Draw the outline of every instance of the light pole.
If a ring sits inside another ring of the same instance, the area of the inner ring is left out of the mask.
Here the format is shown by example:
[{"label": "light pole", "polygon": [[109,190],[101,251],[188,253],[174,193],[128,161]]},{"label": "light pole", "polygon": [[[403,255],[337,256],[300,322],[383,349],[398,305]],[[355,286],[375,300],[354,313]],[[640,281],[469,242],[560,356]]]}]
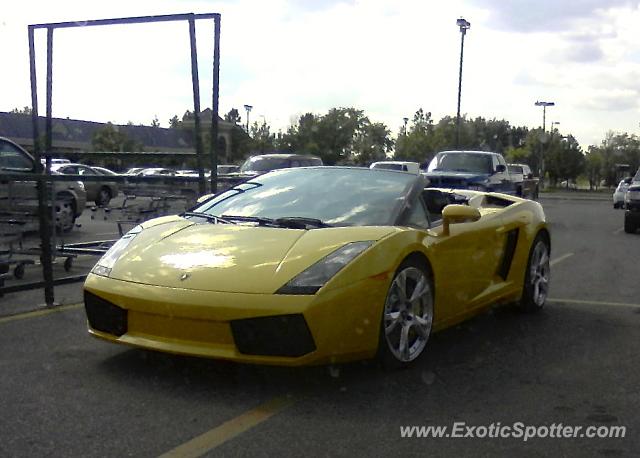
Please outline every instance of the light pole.
[{"label": "light pole", "polygon": [[540,187],[542,189],[544,189],[544,178],[545,174],[544,161],[544,142],[546,131],[546,108],[549,106],[555,106],[555,102],[535,101],[535,106],[543,106],[543,125],[542,123],[543,131],[541,140],[540,157],[539,167]]},{"label": "light pole", "polygon": [[406,137],[407,133],[407,124],[409,119],[408,117],[404,117],[403,119],[404,125],[404,134]]},{"label": "light pole", "polygon": [[253,107],[251,105],[245,104],[244,107],[246,111],[246,130],[248,134],[249,132],[249,114],[251,111]]},{"label": "light pole", "polygon": [[456,23],[459,27],[461,35],[460,61],[459,66],[459,79],[458,92],[457,107],[456,130],[456,149],[459,149],[460,139],[460,117],[461,95],[461,90],[462,72],[463,62],[464,40],[467,31],[470,27],[470,23],[463,18],[459,18]]}]

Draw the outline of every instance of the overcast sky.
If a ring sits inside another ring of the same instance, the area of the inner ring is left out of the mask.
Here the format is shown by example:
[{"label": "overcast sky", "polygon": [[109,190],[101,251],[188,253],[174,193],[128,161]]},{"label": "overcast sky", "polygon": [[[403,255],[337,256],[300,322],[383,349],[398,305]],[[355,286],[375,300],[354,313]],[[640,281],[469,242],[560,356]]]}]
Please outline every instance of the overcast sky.
[{"label": "overcast sky", "polygon": [[[497,118],[533,128],[542,124],[542,109],[533,105],[536,100],[553,101],[557,106],[547,109],[547,129],[554,120],[563,134],[572,133],[584,147],[600,142],[608,130],[639,134],[640,82],[640,0],[450,0],[436,3],[420,0],[230,0],[224,1],[115,0],[105,1],[5,1],[0,24],[1,61],[0,112],[30,104],[27,34],[27,24],[156,14],[216,12],[222,14],[220,114],[237,107],[245,121],[244,104],[252,104],[251,121],[265,119],[275,130],[284,129],[299,115],[306,112],[322,114],[332,107],[362,108],[372,121],[384,122],[394,133],[421,106],[437,119],[456,113],[460,36],[455,20],[462,16],[472,23],[465,40],[463,79],[462,112],[471,117]],[[187,23],[165,23],[56,30],[54,34],[54,117],[149,124],[156,114],[165,127],[170,117],[193,108]],[[211,106],[213,21],[197,22],[202,107]],[[44,110],[46,33],[43,29],[36,35],[41,114]]]}]

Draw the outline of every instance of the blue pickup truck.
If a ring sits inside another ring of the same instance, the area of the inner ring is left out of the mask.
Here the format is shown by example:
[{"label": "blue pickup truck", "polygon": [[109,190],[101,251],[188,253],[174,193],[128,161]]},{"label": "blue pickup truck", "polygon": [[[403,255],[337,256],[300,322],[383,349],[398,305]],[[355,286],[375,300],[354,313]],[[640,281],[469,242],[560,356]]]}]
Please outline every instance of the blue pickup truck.
[{"label": "blue pickup truck", "polygon": [[499,192],[514,195],[516,194],[516,187],[514,181],[509,173],[506,162],[502,155],[497,153],[480,151],[444,151],[436,154],[428,166],[427,170],[424,174],[430,181],[429,187],[461,189],[467,189],[492,192]]}]

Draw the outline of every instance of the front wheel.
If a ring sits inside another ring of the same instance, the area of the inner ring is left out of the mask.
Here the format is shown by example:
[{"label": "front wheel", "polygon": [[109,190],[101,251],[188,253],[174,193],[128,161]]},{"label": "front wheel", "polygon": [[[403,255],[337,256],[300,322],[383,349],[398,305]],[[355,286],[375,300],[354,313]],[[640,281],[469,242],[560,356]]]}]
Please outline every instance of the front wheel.
[{"label": "front wheel", "polygon": [[538,311],[544,307],[548,294],[550,275],[550,248],[549,243],[545,237],[539,234],[535,239],[530,250],[528,262],[525,274],[525,279],[523,293],[520,303],[521,308],[526,311]]},{"label": "front wheel", "polygon": [[55,205],[55,227],[58,232],[68,233],[74,228],[76,216],[75,213],[75,201],[71,196],[60,195],[56,197]]},{"label": "front wheel", "polygon": [[384,366],[388,368],[395,368],[407,366],[418,358],[424,351],[432,329],[434,307],[433,282],[428,269],[424,264],[410,260],[403,262],[397,270],[386,297],[381,324],[378,353],[379,358]]},{"label": "front wheel", "polygon": [[636,229],[636,227],[631,220],[631,218],[626,214],[625,213],[624,227],[624,231],[627,233],[635,233]]}]

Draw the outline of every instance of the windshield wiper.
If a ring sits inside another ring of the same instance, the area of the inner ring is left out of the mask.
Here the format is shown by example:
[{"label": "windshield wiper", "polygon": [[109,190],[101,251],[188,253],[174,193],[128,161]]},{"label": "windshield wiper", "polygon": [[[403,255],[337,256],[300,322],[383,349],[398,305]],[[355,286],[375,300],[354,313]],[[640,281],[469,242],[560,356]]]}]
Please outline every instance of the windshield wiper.
[{"label": "windshield wiper", "polygon": [[220,217],[215,215],[211,215],[206,213],[186,211],[179,216],[185,216],[200,217],[206,219],[211,222],[215,224],[221,223],[228,224],[235,224],[235,223],[223,217]]},{"label": "windshield wiper", "polygon": [[232,221],[249,222],[253,222],[259,225],[264,226],[282,227],[296,229],[307,229],[308,226],[312,226],[320,228],[331,227],[333,226],[315,218],[299,217],[283,217],[274,219],[265,217],[255,216],[231,215],[222,215],[222,218]]},{"label": "windshield wiper", "polygon": [[306,229],[307,226],[312,226],[320,228],[333,227],[331,224],[326,223],[319,219],[314,218],[302,217],[282,217],[276,219],[275,222],[280,225],[293,228],[297,228]]},{"label": "windshield wiper", "polygon": [[274,219],[263,217],[255,216],[233,215],[222,215],[222,219],[223,218],[230,221],[251,222],[257,223],[260,225],[277,225]]}]

